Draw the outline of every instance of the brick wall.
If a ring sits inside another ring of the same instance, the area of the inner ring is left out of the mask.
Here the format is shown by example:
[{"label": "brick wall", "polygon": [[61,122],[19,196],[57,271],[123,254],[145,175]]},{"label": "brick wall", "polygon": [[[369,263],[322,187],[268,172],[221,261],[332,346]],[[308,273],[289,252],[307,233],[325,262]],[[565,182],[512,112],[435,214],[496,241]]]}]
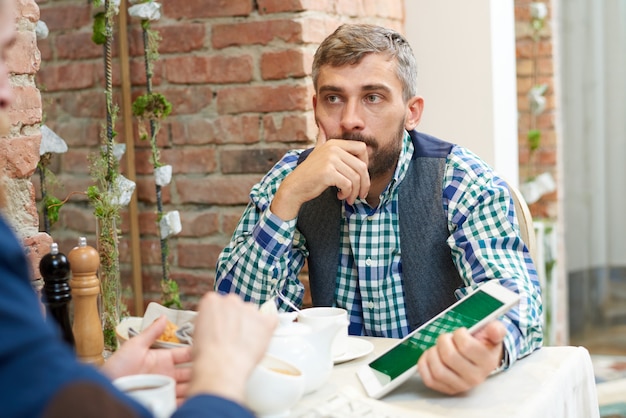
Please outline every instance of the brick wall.
[{"label": "brick wall", "polygon": [[[309,75],[313,54],[320,41],[342,22],[356,20],[380,24],[402,30],[404,17],[403,0],[256,0],[163,0],[162,20],[152,26],[161,33],[160,58],[155,67],[154,91],[162,93],[174,104],[172,115],[165,121],[158,139],[162,152],[162,162],[174,166],[173,183],[163,189],[164,210],[180,210],[183,232],[170,240],[171,277],[179,282],[186,307],[193,308],[199,296],[213,286],[215,265],[218,254],[227,243],[247,201],[248,191],[287,149],[310,146],[316,134],[311,101],[312,87]],[[84,192],[91,183],[88,157],[97,149],[104,112],[102,49],[90,42],[93,8],[83,0],[39,0],[41,18],[50,28],[50,36],[38,42],[42,62],[36,83],[42,91],[44,122],[68,143],[69,152],[53,157],[50,168],[56,175],[57,187],[51,192],[60,199],[72,192]],[[158,299],[161,269],[154,189],[148,144],[135,139],[143,285],[146,301]],[[51,235],[65,254],[75,245],[78,236],[86,235],[94,246],[95,222],[86,197],[74,194],[61,212],[60,221],[51,228]],[[133,96],[143,93],[144,73],[139,22],[128,21]],[[126,234],[121,241],[122,276],[128,288],[130,273],[129,243]],[[117,124],[118,142],[125,142],[123,121]],[[121,229],[128,233],[128,219],[124,213]],[[114,76],[114,84],[119,91],[119,76]],[[38,194],[39,179],[36,175],[33,179]]]},{"label": "brick wall", "polygon": [[30,178],[36,168],[39,156],[40,133],[38,128],[42,115],[42,105],[40,93],[35,84],[34,77],[40,65],[40,56],[37,47],[34,27],[39,18],[39,10],[34,0],[18,0],[17,5],[17,33],[16,42],[6,54],[7,65],[13,88],[14,100],[9,112],[12,127],[7,137],[0,137],[0,172],[7,195],[6,219],[11,223],[17,233],[23,241],[30,260],[34,278],[38,276],[38,265],[42,255],[48,252],[51,241],[49,236],[39,232],[34,190]]},{"label": "brick wall", "polygon": [[[545,25],[539,33],[539,37],[535,45],[532,34],[530,6],[533,1],[525,0],[515,0],[517,79],[518,86],[519,138],[520,181],[524,181],[543,172],[550,172],[556,181],[557,175],[557,134],[555,128],[555,117],[556,113],[554,88],[555,74],[555,61],[553,53],[554,39],[552,24],[552,12],[550,0],[544,1],[548,8],[548,14]],[[548,84],[548,89],[545,95],[546,101],[546,109],[536,119],[536,129],[541,130],[541,146],[531,155],[527,134],[532,125],[528,94],[533,84],[533,73],[536,67],[536,84]],[[556,219],[557,215],[557,191],[545,195],[537,202],[529,206],[534,217]]]}]

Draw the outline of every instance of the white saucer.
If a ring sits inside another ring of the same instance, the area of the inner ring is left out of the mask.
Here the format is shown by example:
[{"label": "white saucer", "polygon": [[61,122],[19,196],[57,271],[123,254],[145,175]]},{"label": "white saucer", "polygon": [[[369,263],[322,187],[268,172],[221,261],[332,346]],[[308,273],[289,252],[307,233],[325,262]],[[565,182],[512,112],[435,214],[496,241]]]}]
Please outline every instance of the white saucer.
[{"label": "white saucer", "polygon": [[356,337],[348,337],[348,348],[345,352],[340,355],[333,357],[334,364],[337,364],[353,360],[364,356],[372,352],[374,348],[373,344],[369,341]]}]

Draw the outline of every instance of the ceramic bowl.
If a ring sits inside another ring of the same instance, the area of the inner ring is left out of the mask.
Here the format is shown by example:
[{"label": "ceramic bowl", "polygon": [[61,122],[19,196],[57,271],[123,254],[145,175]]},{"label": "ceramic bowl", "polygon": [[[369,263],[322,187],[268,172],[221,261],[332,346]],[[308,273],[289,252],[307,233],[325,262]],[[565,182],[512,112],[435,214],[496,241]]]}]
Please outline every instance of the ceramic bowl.
[{"label": "ceramic bowl", "polygon": [[267,354],[253,371],[247,385],[245,397],[247,406],[260,418],[276,418],[289,416],[290,410],[303,396],[305,385],[304,375],[298,368],[287,362]]}]

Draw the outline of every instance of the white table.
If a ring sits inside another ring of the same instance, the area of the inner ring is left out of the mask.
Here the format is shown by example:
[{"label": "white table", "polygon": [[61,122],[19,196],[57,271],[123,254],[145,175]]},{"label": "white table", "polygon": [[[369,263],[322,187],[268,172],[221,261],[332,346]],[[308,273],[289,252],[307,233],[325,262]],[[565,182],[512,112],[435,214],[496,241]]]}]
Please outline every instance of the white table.
[{"label": "white table", "polygon": [[[413,412],[417,416],[440,417],[438,416],[467,418],[506,417],[534,418],[541,417],[594,418],[599,417],[598,401],[592,364],[588,351],[582,347],[545,347],[519,361],[509,370],[492,376],[482,384],[462,396],[448,396],[440,394],[425,387],[417,375],[409,381],[382,399],[387,404]],[[374,352],[365,357],[335,366],[329,382],[317,391],[304,397],[292,412],[296,415],[324,401],[341,389],[349,386],[366,396],[355,373],[360,366],[370,361],[378,354],[395,344],[399,340],[376,338],[365,338],[374,344]]]}]

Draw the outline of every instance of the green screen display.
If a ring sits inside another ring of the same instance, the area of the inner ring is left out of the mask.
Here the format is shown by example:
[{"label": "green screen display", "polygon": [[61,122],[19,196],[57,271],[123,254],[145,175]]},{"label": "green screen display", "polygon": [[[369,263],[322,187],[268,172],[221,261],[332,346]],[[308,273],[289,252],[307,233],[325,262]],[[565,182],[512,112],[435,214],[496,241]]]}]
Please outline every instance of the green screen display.
[{"label": "green screen display", "polygon": [[453,308],[442,316],[437,318],[382,356],[369,364],[371,368],[385,375],[387,380],[393,380],[412,367],[416,367],[417,362],[423,352],[435,344],[438,336],[444,333],[451,332],[460,327],[470,328],[478,323],[488,315],[502,306],[503,302],[480,290],[478,290],[466,298]]}]

